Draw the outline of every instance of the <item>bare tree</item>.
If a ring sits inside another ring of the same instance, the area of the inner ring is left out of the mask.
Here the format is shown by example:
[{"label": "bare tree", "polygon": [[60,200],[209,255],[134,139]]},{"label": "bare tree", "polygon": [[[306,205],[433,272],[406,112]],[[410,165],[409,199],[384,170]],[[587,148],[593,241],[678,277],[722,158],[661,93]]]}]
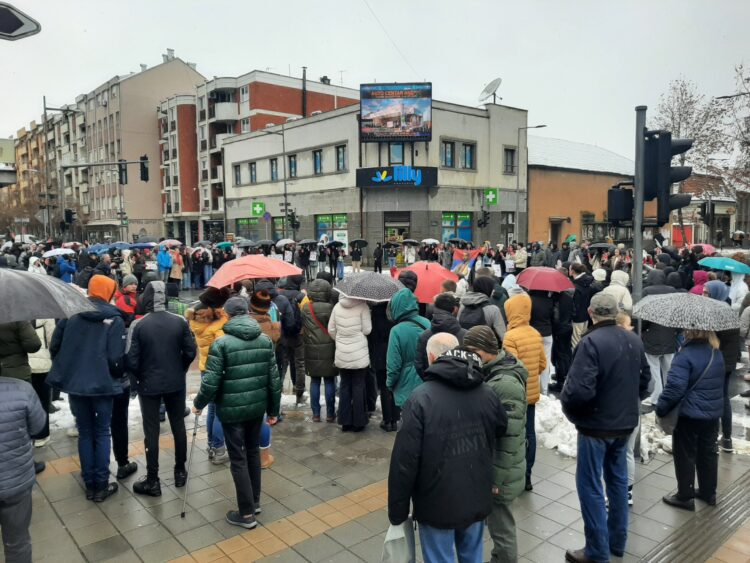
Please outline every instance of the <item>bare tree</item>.
[{"label": "bare tree", "polygon": [[729,152],[732,148],[732,138],[728,131],[729,111],[728,104],[700,94],[695,83],[682,77],[671,82],[667,93],[663,94],[656,109],[656,114],[651,123],[652,129],[665,129],[671,131],[673,138],[693,138],[694,142],[692,149],[678,156],[681,165],[692,165],[696,170],[706,172],[709,168],[709,156]]}]

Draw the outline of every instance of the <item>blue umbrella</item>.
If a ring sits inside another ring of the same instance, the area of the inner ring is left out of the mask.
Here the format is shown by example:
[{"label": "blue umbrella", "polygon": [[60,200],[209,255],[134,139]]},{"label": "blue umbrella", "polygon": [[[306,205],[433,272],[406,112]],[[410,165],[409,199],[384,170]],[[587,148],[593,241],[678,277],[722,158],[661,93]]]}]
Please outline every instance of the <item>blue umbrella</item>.
[{"label": "blue umbrella", "polygon": [[157,243],[149,242],[139,242],[131,245],[130,246],[131,249],[151,249],[155,247]]},{"label": "blue umbrella", "polygon": [[96,254],[100,252],[102,250],[108,250],[109,246],[108,245],[100,244],[96,244],[91,246],[85,251],[89,254]]},{"label": "blue umbrella", "polygon": [[716,270],[720,270],[734,272],[742,274],[750,274],[750,267],[748,265],[733,259],[725,257],[708,257],[700,260],[698,264],[706,268]]},{"label": "blue umbrella", "polygon": [[111,244],[108,248],[118,250],[130,249],[132,245],[126,242],[123,242],[119,241],[121,242],[116,242]]}]

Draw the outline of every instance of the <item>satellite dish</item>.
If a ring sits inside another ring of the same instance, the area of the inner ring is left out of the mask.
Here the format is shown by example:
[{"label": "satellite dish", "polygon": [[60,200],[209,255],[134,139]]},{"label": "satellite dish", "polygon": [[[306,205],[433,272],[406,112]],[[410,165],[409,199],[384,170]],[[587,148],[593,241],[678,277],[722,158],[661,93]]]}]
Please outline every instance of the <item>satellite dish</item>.
[{"label": "satellite dish", "polygon": [[496,93],[502,81],[502,78],[498,77],[485,86],[479,97],[479,102],[483,102],[492,96],[493,103],[496,103]]}]

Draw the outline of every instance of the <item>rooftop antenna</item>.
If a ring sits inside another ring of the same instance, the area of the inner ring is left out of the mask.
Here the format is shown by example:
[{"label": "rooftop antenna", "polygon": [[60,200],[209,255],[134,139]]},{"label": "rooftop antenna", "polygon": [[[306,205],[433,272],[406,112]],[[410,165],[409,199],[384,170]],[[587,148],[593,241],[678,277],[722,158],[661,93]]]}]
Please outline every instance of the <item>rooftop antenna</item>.
[{"label": "rooftop antenna", "polygon": [[340,83],[343,87],[343,74],[348,71],[344,70],[340,70],[338,71],[340,74]]},{"label": "rooftop antenna", "polygon": [[498,77],[487,84],[481,93],[479,97],[479,102],[483,102],[492,97],[492,103],[496,105],[497,95],[496,93],[499,88],[503,78]]}]

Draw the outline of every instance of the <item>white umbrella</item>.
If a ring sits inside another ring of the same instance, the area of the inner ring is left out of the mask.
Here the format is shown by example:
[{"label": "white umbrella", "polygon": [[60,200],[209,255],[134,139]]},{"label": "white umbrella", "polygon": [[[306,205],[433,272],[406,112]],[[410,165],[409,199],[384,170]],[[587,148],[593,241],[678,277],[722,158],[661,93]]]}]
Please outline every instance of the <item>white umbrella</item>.
[{"label": "white umbrella", "polygon": [[45,252],[41,257],[46,258],[54,257],[62,255],[70,255],[76,253],[72,249],[64,248],[56,248]]},{"label": "white umbrella", "polygon": [[297,243],[293,240],[288,238],[286,238],[279,240],[276,244],[276,248],[281,248],[288,244],[290,245],[295,244]]},{"label": "white umbrella", "polygon": [[14,244],[13,241],[6,241],[0,248],[1,251],[9,250],[13,245]]},{"label": "white umbrella", "polygon": [[433,238],[426,238],[421,241],[422,244],[432,245],[436,245],[440,244],[439,241]]}]

